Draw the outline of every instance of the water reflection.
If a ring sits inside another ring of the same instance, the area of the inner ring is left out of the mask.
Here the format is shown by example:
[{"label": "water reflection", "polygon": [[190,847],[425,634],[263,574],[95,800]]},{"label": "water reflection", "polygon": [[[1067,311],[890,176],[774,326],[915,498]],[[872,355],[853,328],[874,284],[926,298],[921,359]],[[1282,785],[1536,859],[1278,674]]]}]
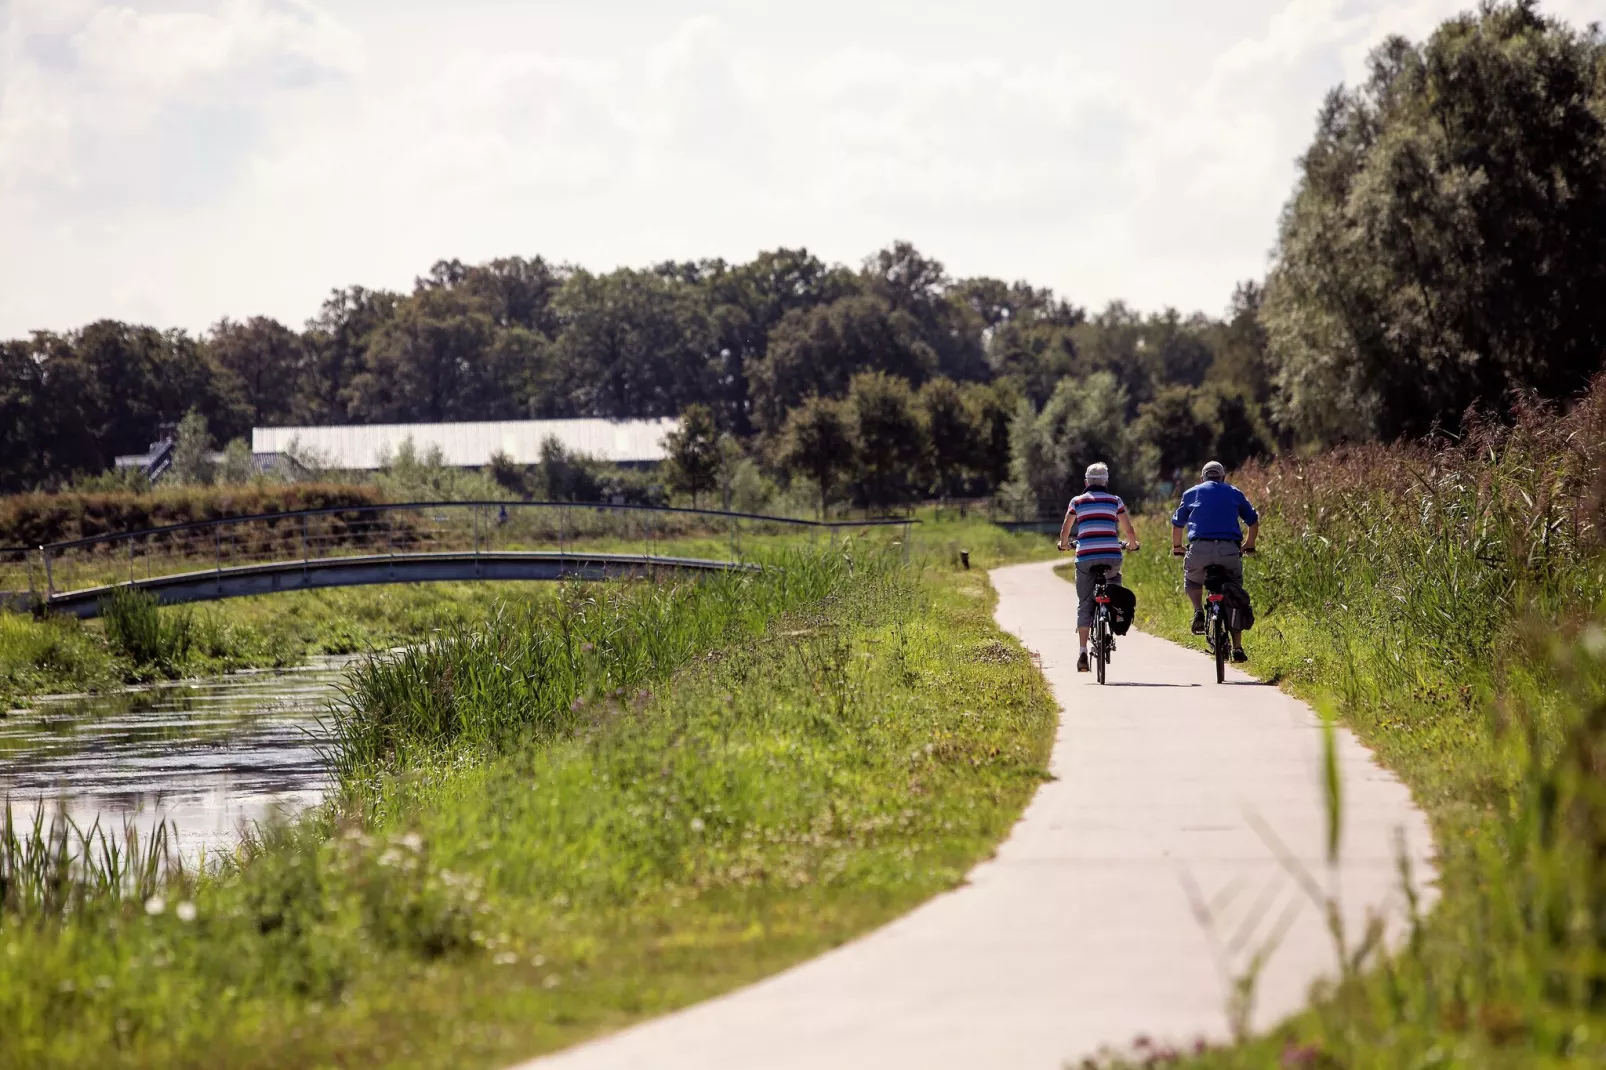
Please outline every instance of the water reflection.
[{"label": "water reflection", "polygon": [[317,720],[337,691],[348,658],[322,658],[299,670],[237,674],[214,680],[181,682],[105,695],[38,698],[0,721],[0,796],[9,796],[18,819],[30,817],[38,807],[65,804],[68,813],[85,828],[98,817],[104,827],[120,829],[126,816],[148,831],[161,819],[176,824],[179,849],[187,855],[229,847],[237,840],[241,822],[261,822],[317,804],[330,783],[318,746],[323,737]]}]

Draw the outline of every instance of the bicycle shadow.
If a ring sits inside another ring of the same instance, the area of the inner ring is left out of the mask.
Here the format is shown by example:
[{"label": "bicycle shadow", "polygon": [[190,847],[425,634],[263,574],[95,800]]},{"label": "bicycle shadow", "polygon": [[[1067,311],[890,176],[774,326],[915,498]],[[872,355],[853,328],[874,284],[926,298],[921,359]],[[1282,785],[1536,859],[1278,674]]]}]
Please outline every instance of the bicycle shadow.
[{"label": "bicycle shadow", "polygon": [[1203,686],[1197,683],[1177,683],[1130,681],[1110,681],[1104,686],[1125,687],[1177,688],[1194,688]]}]

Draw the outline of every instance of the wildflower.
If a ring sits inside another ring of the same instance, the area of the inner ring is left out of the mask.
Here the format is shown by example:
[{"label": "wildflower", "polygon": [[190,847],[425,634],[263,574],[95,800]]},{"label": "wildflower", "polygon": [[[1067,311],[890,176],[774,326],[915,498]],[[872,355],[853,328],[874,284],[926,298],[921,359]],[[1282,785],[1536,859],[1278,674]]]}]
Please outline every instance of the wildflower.
[{"label": "wildflower", "polygon": [[162,914],[165,910],[166,906],[165,899],[159,895],[154,895],[147,899],[144,905],[145,912],[150,916],[156,916]]},{"label": "wildflower", "polygon": [[182,922],[188,923],[194,921],[197,915],[197,909],[195,904],[191,901],[186,900],[179,903],[175,909],[175,913],[178,919]]},{"label": "wildflower", "polygon": [[403,846],[415,852],[420,850],[424,844],[422,838],[417,832],[409,832],[401,837],[400,841]]},{"label": "wildflower", "polygon": [[511,965],[517,962],[518,958],[517,954],[510,951],[506,951],[497,954],[493,960],[496,965]]},{"label": "wildflower", "polygon": [[688,825],[693,833],[699,833],[703,831],[704,827],[704,822],[698,817],[693,817]]}]

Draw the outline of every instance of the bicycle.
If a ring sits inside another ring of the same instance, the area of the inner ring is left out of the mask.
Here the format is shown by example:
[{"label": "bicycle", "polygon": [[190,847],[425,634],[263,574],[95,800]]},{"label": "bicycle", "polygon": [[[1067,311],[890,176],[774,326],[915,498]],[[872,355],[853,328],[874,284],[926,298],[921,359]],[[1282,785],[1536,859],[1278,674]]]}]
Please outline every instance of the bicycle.
[{"label": "bicycle", "polygon": [[1111,626],[1109,608],[1111,600],[1108,594],[1107,575],[1111,566],[1098,564],[1090,569],[1094,582],[1093,594],[1095,606],[1091,637],[1091,648],[1096,667],[1097,684],[1105,685],[1108,660],[1115,647]]},{"label": "bicycle", "polygon": [[1225,618],[1224,597],[1221,588],[1229,577],[1227,570],[1219,565],[1209,565],[1206,570],[1204,584],[1207,594],[1205,641],[1207,650],[1212,653],[1215,663],[1216,680],[1218,684],[1224,683],[1226,663],[1231,649],[1230,629]]},{"label": "bicycle", "polygon": [[[1230,625],[1227,620],[1222,587],[1232,576],[1222,565],[1210,565],[1206,567],[1204,583],[1206,594],[1206,617],[1204,637],[1207,651],[1212,654],[1215,664],[1216,683],[1221,684],[1225,682],[1225,667],[1232,650]],[[1242,553],[1249,555],[1255,552],[1253,548],[1246,548]]]}]

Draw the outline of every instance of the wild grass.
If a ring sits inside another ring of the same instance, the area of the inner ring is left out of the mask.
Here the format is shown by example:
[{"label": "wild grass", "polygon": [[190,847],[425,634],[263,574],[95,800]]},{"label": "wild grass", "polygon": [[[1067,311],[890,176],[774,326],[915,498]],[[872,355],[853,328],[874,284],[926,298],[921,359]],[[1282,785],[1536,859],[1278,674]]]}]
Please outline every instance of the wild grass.
[{"label": "wild grass", "polygon": [[[727,989],[832,946],[953,884],[1007,829],[1041,779],[1055,720],[1053,703],[1025,651],[993,627],[985,576],[853,545],[782,570],[669,587],[571,591],[552,604],[446,630],[430,646],[437,660],[370,677],[349,716],[363,717],[365,696],[389,703],[379,746],[361,753],[366,774],[349,780],[342,807],[259,835],[183,887],[138,897],[91,897],[64,917],[34,910],[0,914],[0,1066],[497,1066]],[[565,618],[579,645],[575,671],[523,628],[560,629]],[[518,680],[529,670],[552,672],[550,684]]]},{"label": "wild grass", "polygon": [[[1312,1010],[1265,1039],[1173,1062],[1212,1067],[1505,1067],[1606,1065],[1606,692],[1606,565],[1601,526],[1606,469],[1606,383],[1565,414],[1527,405],[1510,427],[1477,421],[1462,442],[1396,447],[1368,446],[1249,470],[1234,477],[1266,515],[1258,557],[1248,561],[1248,585],[1262,616],[1248,639],[1253,671],[1310,697],[1328,699],[1380,758],[1403,777],[1431,818],[1440,850],[1440,904],[1396,953],[1370,962],[1372,969],[1320,991]],[[1139,592],[1141,625],[1184,642],[1188,616],[1174,560],[1147,553],[1129,562],[1125,576]],[[1166,523],[1156,517],[1142,531],[1151,546],[1167,544]]]}]

